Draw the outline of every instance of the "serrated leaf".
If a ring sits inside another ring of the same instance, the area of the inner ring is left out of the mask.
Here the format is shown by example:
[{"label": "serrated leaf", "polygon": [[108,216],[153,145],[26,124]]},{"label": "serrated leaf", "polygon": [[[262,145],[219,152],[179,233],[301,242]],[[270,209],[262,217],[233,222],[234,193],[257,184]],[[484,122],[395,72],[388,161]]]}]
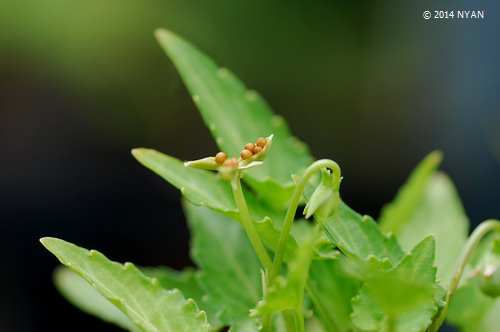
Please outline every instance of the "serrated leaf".
[{"label": "serrated leaf", "polygon": [[[380,261],[387,259],[393,266],[400,261],[404,254],[396,239],[393,235],[388,236],[381,232],[376,222],[369,216],[362,216],[350,208],[341,200],[336,214],[328,218],[323,228],[323,230],[332,243],[348,256],[357,258],[366,261],[371,255]],[[310,182],[304,187],[303,196],[307,202],[314,192],[315,187]]]},{"label": "serrated leaf", "polygon": [[359,283],[342,271],[337,260],[315,260],[311,264],[308,279],[307,290],[313,304],[315,315],[319,320],[326,331],[346,331],[352,329],[352,325],[350,315],[352,311],[351,300],[359,291]]},{"label": "serrated leaf", "polygon": [[86,313],[97,317],[106,322],[114,324],[124,329],[131,331],[140,331],[123,312],[119,310],[104,297],[100,294],[84,279],[68,268],[60,266],[54,272],[53,277],[54,283],[59,292],[71,303],[80,310]]},{"label": "serrated leaf", "polygon": [[131,263],[120,264],[109,260],[102,254],[94,250],[90,251],[59,239],[47,237],[40,240],[44,246],[50,251],[64,264],[84,278],[100,293],[128,317],[137,326],[143,330],[155,332],[208,331],[209,327],[205,313],[199,310],[195,302],[191,299],[186,300],[178,290],[168,291],[163,288],[157,279],[152,279],[144,275]]},{"label": "serrated leaf", "polygon": [[382,229],[393,232],[404,250],[408,250],[430,233],[436,237],[436,264],[438,268],[438,279],[442,280],[442,285],[447,285],[452,276],[459,255],[467,239],[469,223],[452,181],[444,174],[435,171],[441,159],[441,155],[434,151],[420,163],[412,173],[406,183],[400,190],[393,203],[387,205],[382,211],[380,223]]},{"label": "serrated leaf", "polygon": [[422,331],[431,323],[431,319],[437,311],[434,294],[439,291],[435,286],[436,269],[433,265],[435,245],[433,236],[429,236],[423,240],[393,268],[385,273],[370,278],[363,286],[358,296],[353,299],[353,312],[352,317],[354,324],[363,330],[382,330],[386,328],[390,318],[394,319],[394,331]]},{"label": "serrated leaf", "polygon": [[380,228],[385,232],[392,232],[397,234],[401,228],[413,214],[425,190],[427,181],[437,168],[442,160],[442,154],[438,151],[434,151],[424,158],[412,172],[406,182],[399,190],[394,200],[390,203],[384,206],[379,217]]},{"label": "serrated leaf", "polygon": [[[246,142],[253,142],[260,136],[264,137],[270,134],[275,134],[275,140],[273,144],[273,151],[263,165],[248,171],[246,175],[256,181],[261,182],[271,179],[277,182],[284,191],[288,191],[287,187],[293,186],[290,175],[307,166],[312,160],[308,150],[304,143],[292,136],[283,118],[274,115],[268,105],[257,92],[246,89],[242,82],[227,69],[218,67],[212,60],[188,42],[168,30],[161,29],[156,31],[156,36],[160,44],[174,64],[179,72],[202,116],[221,150],[232,156],[237,156]],[[283,197],[280,193],[277,197]]]},{"label": "serrated leaf", "polygon": [[251,314],[253,316],[259,316],[284,310],[291,310],[295,311],[302,310],[302,305],[303,297],[313,253],[313,248],[318,236],[318,232],[313,232],[305,243],[299,248],[295,257],[289,264],[286,278],[278,276],[275,283],[267,290],[263,300],[259,302]]},{"label": "serrated leaf", "polygon": [[260,264],[242,227],[228,218],[203,207],[198,207],[185,201],[184,208],[192,234],[191,256],[201,270],[198,277],[207,295],[207,303],[217,309],[219,318],[223,324],[234,325],[247,325],[249,311],[261,297],[261,285]]},{"label": "serrated leaf", "polygon": [[167,267],[162,266],[160,267],[144,267],[140,268],[143,273],[150,277],[158,279],[158,280],[165,289],[170,290],[175,288],[180,290],[186,298],[191,298],[198,304],[199,308],[207,313],[207,318],[212,330],[218,330],[223,324],[217,319],[217,310],[208,304],[204,299],[206,293],[200,284],[199,280],[196,276],[197,271],[192,268],[186,268],[180,272]]},{"label": "serrated leaf", "polygon": [[341,202],[336,216],[329,217],[324,227],[324,231],[332,242],[342,251],[349,256],[354,256],[362,260],[367,260],[371,255],[381,261],[388,259],[393,266],[400,261],[404,254],[395,237],[393,236],[387,236],[381,232],[373,218],[366,216],[362,216],[347,206],[345,203]]},{"label": "serrated leaf", "polygon": [[[152,149],[138,148],[132,150],[133,156],[142,164],[163,178],[181,191],[184,197],[196,205],[204,206],[228,216],[234,219],[238,220],[239,216],[229,183],[221,179],[215,173],[205,170],[185,167],[183,162],[175,158]],[[256,198],[247,191],[245,191],[245,197],[253,218],[256,220],[261,220],[268,216],[275,219],[280,219],[280,215],[258,202]]]}]

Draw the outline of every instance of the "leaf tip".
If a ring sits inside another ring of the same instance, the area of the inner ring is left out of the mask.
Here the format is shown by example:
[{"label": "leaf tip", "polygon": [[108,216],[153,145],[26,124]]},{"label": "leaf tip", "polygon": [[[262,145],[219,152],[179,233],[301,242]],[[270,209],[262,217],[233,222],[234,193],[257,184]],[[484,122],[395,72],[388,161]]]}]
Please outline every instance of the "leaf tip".
[{"label": "leaf tip", "polygon": [[48,249],[51,243],[53,243],[55,241],[60,241],[59,239],[52,237],[44,237],[39,239],[40,243],[46,248]]},{"label": "leaf tip", "polygon": [[138,160],[140,157],[140,156],[145,149],[146,148],[133,148],[132,150],[131,148],[131,153],[134,158]]},{"label": "leaf tip", "polygon": [[428,158],[433,160],[434,162],[438,164],[442,161],[443,157],[443,152],[440,150],[435,150],[430,153],[429,152]]},{"label": "leaf tip", "polygon": [[157,28],[156,30],[155,28],[154,34],[156,38],[158,41],[163,40],[170,35],[172,35],[172,32],[164,28]]}]

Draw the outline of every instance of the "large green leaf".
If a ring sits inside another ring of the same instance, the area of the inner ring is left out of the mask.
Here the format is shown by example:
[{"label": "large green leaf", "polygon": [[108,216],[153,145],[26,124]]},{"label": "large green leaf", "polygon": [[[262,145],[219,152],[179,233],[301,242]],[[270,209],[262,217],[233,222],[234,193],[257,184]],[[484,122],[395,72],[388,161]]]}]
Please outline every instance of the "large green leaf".
[{"label": "large green leaf", "polygon": [[[156,31],[156,36],[160,44],[174,64],[179,72],[202,116],[221,150],[232,156],[238,156],[246,142],[255,142],[258,137],[266,137],[271,134],[275,135],[272,151],[265,163],[261,166],[248,171],[246,177],[251,178],[250,183],[267,181],[271,180],[277,182],[283,189],[294,185],[289,175],[298,172],[313,161],[305,144],[292,136],[283,118],[273,114],[270,108],[257,92],[247,89],[239,79],[226,68],[220,68],[208,57],[188,42],[170,31],[161,29]],[[274,197],[269,195],[270,199],[287,196],[280,193]],[[290,194],[289,190],[284,189]]]},{"label": "large green leaf", "polygon": [[[376,222],[369,216],[362,216],[353,210],[341,200],[336,214],[329,217],[323,227],[324,232],[334,245],[338,247],[346,255],[366,261],[371,257],[375,258],[379,261],[388,260],[391,265],[397,264],[402,258],[405,255],[394,235],[388,236],[381,232]],[[309,200],[315,189],[312,181],[305,186],[303,196],[306,202]]]},{"label": "large green leaf", "polygon": [[[217,174],[206,170],[193,168],[184,166],[183,162],[175,158],[151,149],[137,148],[132,150],[133,156],[142,164],[166,180],[181,191],[184,197],[196,205],[204,206],[238,220],[239,216],[233,196],[230,185],[227,181],[222,180]],[[280,219],[281,215],[260,202],[249,192],[245,190],[245,196],[250,212],[255,220],[261,220],[268,216],[274,219]]]},{"label": "large green leaf", "polygon": [[168,291],[163,288],[157,279],[148,278],[131,263],[120,264],[109,260],[102,254],[94,250],[90,251],[59,239],[47,237],[40,240],[42,244],[50,251],[64,264],[84,278],[101,294],[125,314],[136,325],[143,330],[154,332],[209,331],[209,326],[205,313],[199,310],[195,302],[191,299],[186,300],[178,290]]},{"label": "large green leaf", "polygon": [[393,266],[400,261],[404,254],[397,241],[393,235],[387,236],[381,232],[376,223],[370,216],[362,216],[350,208],[343,202],[341,201],[337,214],[329,218],[323,229],[327,235],[334,244],[347,255],[356,257],[366,261],[371,255],[381,261],[388,259]]},{"label": "large green leaf", "polygon": [[437,306],[435,302],[435,294],[440,291],[435,284],[436,269],[433,265],[435,246],[433,237],[429,236],[416,245],[410,254],[406,254],[398,265],[386,272],[369,276],[357,297],[353,299],[353,311],[352,318],[357,327],[363,330],[375,331],[386,330],[391,316],[394,321],[394,331],[422,331],[430,324],[432,318],[437,311]]},{"label": "large green leaf", "polygon": [[393,203],[386,206],[382,212],[381,220],[381,226],[384,230],[393,232],[404,250],[408,250],[418,243],[421,239],[430,234],[434,235],[436,239],[436,257],[435,261],[438,268],[438,277],[445,286],[451,278],[459,255],[467,239],[469,223],[455,188],[450,179],[444,173],[434,172],[441,158],[439,153],[434,152],[422,161],[412,173],[406,184],[401,188]]},{"label": "large green leaf", "polygon": [[138,327],[133,324],[130,319],[103,296],[96,291],[87,281],[68,268],[61,266],[54,271],[53,277],[55,285],[59,291],[68,301],[81,310],[89,314],[97,317],[107,322],[112,323],[130,331],[140,331]]},{"label": "large green leaf", "polygon": [[439,151],[435,151],[427,155],[425,159],[421,161],[417,167],[413,170],[405,184],[400,188],[393,202],[385,205],[381,212],[379,219],[381,229],[386,232],[390,231],[397,234],[399,230],[408,220],[413,214],[418,205],[424,193],[428,179],[435,171],[439,165],[442,159],[442,155]]},{"label": "large green leaf", "polygon": [[175,288],[180,290],[185,297],[193,299],[198,305],[201,310],[205,311],[212,330],[218,330],[223,324],[217,319],[217,309],[209,305],[204,298],[206,292],[200,284],[200,282],[196,275],[196,271],[191,268],[186,268],[181,271],[177,271],[170,268],[162,266],[163,267],[153,267],[141,268],[141,271],[148,276],[158,279],[164,288],[169,290]]},{"label": "large green leaf", "polygon": [[228,218],[203,207],[198,207],[185,201],[184,207],[189,225],[192,233],[192,243],[191,254],[193,259],[200,269],[199,279],[207,295],[206,301],[212,308],[217,308],[219,318],[223,324],[239,326],[253,326],[249,319],[249,309],[254,307],[262,295],[261,284],[260,264],[242,227]]},{"label": "large green leaf", "polygon": [[326,331],[347,331],[352,329],[352,325],[350,315],[352,311],[351,300],[359,291],[359,282],[347,275],[339,266],[339,262],[336,260],[315,260],[311,263],[308,282],[306,288],[313,304],[314,311],[319,320]]},{"label": "large green leaf", "polygon": [[435,261],[438,268],[437,277],[441,279],[443,284],[447,285],[453,274],[458,258],[467,238],[469,223],[453,184],[449,178],[443,173],[435,173],[428,181],[418,207],[413,214],[401,228],[397,236],[404,250],[410,248],[414,245],[421,239],[429,234],[433,234],[436,239],[436,256]]}]

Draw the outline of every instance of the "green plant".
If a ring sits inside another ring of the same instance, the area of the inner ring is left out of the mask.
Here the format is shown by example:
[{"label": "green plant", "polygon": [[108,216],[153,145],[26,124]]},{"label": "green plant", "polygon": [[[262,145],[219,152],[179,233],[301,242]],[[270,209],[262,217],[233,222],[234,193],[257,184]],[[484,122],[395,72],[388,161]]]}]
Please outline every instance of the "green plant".
[{"label": "green plant", "polygon": [[[468,222],[451,181],[437,169],[441,160],[440,152],[430,153],[415,169],[392,203],[383,208],[378,225],[371,217],[358,214],[341,201],[339,193],[342,177],[337,162],[325,159],[315,161],[304,144],[291,135],[283,119],[273,114],[262,98],[254,91],[249,90],[227,69],[219,68],[206,56],[183,39],[165,30],[158,30],[156,37],[179,71],[220,149],[230,156],[242,156],[238,159],[227,159],[223,154],[186,163],[151,149],[134,149],[132,153],[136,159],[179,189],[184,197],[183,205],[193,238],[191,255],[198,268],[175,271],[168,268],[138,268],[130,263],[121,264],[110,261],[97,251],[89,251],[59,239],[44,237],[40,242],[66,266],[56,269],[55,283],[63,295],[82,310],[130,330],[157,331],[212,331],[229,325],[231,331],[435,331],[445,320],[467,331],[492,331],[496,328],[493,318],[500,313],[499,303],[492,298],[499,294],[499,244],[494,235],[484,238],[487,233],[500,230],[500,222],[491,220],[480,225],[467,241]],[[294,221],[297,208],[305,203],[304,219]],[[259,138],[257,144],[244,145]],[[468,277],[460,284],[464,271]]]}]

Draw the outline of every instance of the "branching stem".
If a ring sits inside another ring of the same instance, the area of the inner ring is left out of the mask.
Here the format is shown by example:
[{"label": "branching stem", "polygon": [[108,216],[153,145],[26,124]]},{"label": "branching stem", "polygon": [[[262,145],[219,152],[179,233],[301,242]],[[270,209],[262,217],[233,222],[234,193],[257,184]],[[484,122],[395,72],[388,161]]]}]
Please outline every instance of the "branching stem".
[{"label": "branching stem", "polygon": [[283,260],[284,253],[293,222],[298,205],[304,188],[311,176],[317,171],[324,167],[329,168],[333,171],[336,177],[335,181],[340,181],[341,177],[341,173],[339,165],[334,161],[326,159],[322,159],[313,163],[307,168],[297,184],[293,193],[289,207],[286,214],[285,219],[274,258],[270,272],[269,280],[272,284],[273,279],[279,274]]},{"label": "branching stem", "polygon": [[495,230],[500,231],[500,221],[491,219],[483,222],[473,231],[466,243],[457,262],[456,268],[447,290],[444,306],[437,315],[428,329],[429,332],[433,332],[437,331],[445,319],[448,306],[451,299],[457,288],[462,275],[467,263],[471,257],[472,253],[484,236],[489,232]]}]

